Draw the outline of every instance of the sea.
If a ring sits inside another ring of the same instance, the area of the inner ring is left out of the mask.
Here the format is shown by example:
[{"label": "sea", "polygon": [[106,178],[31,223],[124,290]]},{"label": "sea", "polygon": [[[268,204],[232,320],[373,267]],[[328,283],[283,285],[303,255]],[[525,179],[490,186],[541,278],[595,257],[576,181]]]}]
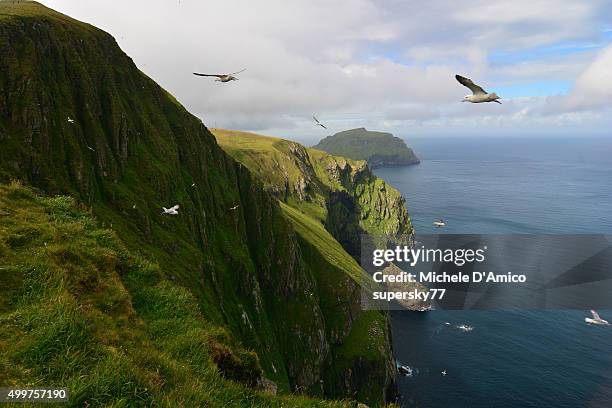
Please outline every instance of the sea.
[{"label": "sea", "polygon": [[[583,322],[589,310],[513,310],[458,311],[434,310],[426,313],[392,311],[393,345],[397,363],[412,368],[412,376],[397,376],[401,407],[470,407],[474,408],[517,407],[589,407],[612,408],[612,326],[589,326]],[[408,140],[409,144],[421,160],[421,165],[376,169],[375,173],[399,190],[405,198],[417,234],[441,233],[431,223],[441,216],[445,221],[444,234],[612,234],[612,137],[525,137],[507,138],[431,137]],[[612,310],[599,310],[601,317],[612,321]]]}]

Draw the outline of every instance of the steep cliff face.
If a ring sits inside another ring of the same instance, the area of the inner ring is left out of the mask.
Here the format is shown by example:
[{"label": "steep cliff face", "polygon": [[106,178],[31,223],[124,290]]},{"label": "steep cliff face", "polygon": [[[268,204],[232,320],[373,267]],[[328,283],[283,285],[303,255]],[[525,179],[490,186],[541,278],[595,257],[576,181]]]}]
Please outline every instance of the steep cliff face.
[{"label": "steep cliff face", "polygon": [[331,155],[315,149],[309,149],[295,142],[246,132],[213,129],[212,131],[223,149],[254,172],[264,183],[267,190],[283,201],[324,224],[329,232],[356,258],[359,254],[359,234],[383,235],[395,238],[402,235],[411,235],[413,232],[405,201],[399,192],[372,174],[365,161],[357,161]]},{"label": "steep cliff face", "polygon": [[[378,313],[359,317],[352,296],[357,286],[354,278],[344,269],[331,265],[333,282],[319,279],[321,250],[303,239],[278,203],[245,168],[222,151],[207,128],[150,79],[141,73],[107,33],[30,2],[0,2],[0,184],[16,178],[49,194],[69,194],[91,208],[97,219],[117,232],[122,243],[159,264],[161,277],[170,285],[189,289],[205,321],[227,328],[229,334],[244,347],[254,350],[265,375],[276,383],[282,393],[290,390],[334,397],[361,395],[373,404],[382,401],[394,370],[388,371],[389,343],[385,317]],[[358,352],[339,354],[339,349],[352,339],[380,344],[378,355]],[[293,180],[288,188],[301,192],[307,203],[309,180]],[[160,208],[180,204],[179,217],[161,217]],[[359,381],[345,380],[349,371],[353,377],[368,378],[368,386],[358,390]],[[374,377],[367,370],[364,361],[380,368]],[[367,339],[352,328],[366,326]],[[335,378],[343,378],[343,386],[334,384]]]},{"label": "steep cliff face", "polygon": [[[392,359],[384,357],[391,354],[387,320],[376,312],[363,312],[360,307],[360,288],[356,282],[367,285],[363,280],[363,271],[354,259],[359,259],[361,233],[394,239],[401,236],[411,236],[413,232],[404,199],[399,192],[372,174],[364,161],[355,161],[330,155],[314,149],[308,149],[296,142],[240,131],[211,129],[221,147],[252,171],[263,182],[266,188],[283,203],[282,208],[296,230],[307,253],[309,248],[313,250],[310,260],[321,290],[321,298],[326,310],[339,310],[341,315],[350,315],[352,323],[348,325],[332,315],[327,316],[326,325],[332,328],[331,338],[347,338],[332,349],[332,374],[324,381],[336,390],[358,389],[360,398],[370,400],[374,397],[368,394],[373,389],[369,379],[359,374],[365,371],[372,373],[373,377],[387,377],[390,392],[394,382],[395,366]],[[354,278],[354,282],[338,283],[338,268]],[[338,302],[339,293],[349,301]]]}]

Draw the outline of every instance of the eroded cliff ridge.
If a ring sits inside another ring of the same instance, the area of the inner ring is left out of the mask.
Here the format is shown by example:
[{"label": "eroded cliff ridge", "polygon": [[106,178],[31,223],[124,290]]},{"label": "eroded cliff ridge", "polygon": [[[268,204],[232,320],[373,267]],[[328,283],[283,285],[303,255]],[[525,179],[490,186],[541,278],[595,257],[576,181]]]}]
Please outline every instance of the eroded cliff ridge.
[{"label": "eroded cliff ridge", "polygon": [[413,232],[405,200],[397,190],[372,173],[366,161],[349,159],[306,147],[296,142],[247,132],[213,129],[212,131],[222,148],[252,171],[264,182],[265,188],[282,201],[323,224],[326,228],[343,246],[352,255],[358,258],[360,248],[359,237],[362,233],[376,236],[387,236],[393,239],[403,236],[410,236]]}]

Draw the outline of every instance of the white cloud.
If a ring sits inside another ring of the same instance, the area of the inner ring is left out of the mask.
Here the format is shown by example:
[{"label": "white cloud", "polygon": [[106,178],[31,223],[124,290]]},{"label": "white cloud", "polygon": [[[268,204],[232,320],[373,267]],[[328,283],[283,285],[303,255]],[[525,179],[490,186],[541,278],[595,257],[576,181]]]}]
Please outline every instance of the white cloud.
[{"label": "white cloud", "polygon": [[[589,64],[590,53],[494,66],[490,62],[490,53],[499,50],[512,52],[570,41],[600,40],[603,20],[612,16],[605,1],[551,0],[519,0],[511,2],[469,1],[458,7],[455,1],[408,2],[389,0],[332,0],[296,1],[270,0],[263,2],[240,0],[212,1],[180,0],[43,0],[44,4],[109,31],[140,68],[172,93],[192,112],[201,117],[207,125],[286,133],[287,137],[315,138],[320,135],[309,119],[314,112],[339,130],[344,126],[386,127],[406,130],[413,126],[438,128],[446,126],[446,132],[461,131],[461,126],[500,125],[540,126],[537,118],[546,102],[541,99],[472,106],[458,103],[467,90],[455,82],[453,75],[457,72],[472,76],[493,89],[495,84],[512,85],[546,79],[571,80]],[[191,75],[193,71],[231,72],[247,67],[238,82],[223,84]],[[575,89],[587,89],[606,75],[597,66],[577,80]]]}]

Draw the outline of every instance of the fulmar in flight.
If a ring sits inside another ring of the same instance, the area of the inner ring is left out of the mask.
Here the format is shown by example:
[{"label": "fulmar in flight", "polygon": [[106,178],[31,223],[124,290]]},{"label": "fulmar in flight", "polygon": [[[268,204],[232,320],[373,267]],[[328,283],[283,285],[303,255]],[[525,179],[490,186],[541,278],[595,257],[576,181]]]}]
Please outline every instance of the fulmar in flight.
[{"label": "fulmar in flight", "polygon": [[228,82],[238,80],[234,75],[238,74],[246,70],[246,68],[242,70],[228,74],[212,74],[198,73],[194,72],[193,74],[198,76],[211,77],[216,77],[215,81],[222,82]]},{"label": "fulmar in flight", "polygon": [[314,122],[315,120],[315,125],[318,126],[323,127],[321,128],[327,129],[327,127],[320,122],[315,116],[313,116]]},{"label": "fulmar in flight", "polygon": [[501,98],[495,93],[487,93],[483,88],[476,84],[470,79],[459,75],[455,75],[455,77],[459,83],[460,83],[471,90],[473,94],[465,96],[462,102],[480,103],[487,102],[495,102],[501,104],[499,100]]}]

